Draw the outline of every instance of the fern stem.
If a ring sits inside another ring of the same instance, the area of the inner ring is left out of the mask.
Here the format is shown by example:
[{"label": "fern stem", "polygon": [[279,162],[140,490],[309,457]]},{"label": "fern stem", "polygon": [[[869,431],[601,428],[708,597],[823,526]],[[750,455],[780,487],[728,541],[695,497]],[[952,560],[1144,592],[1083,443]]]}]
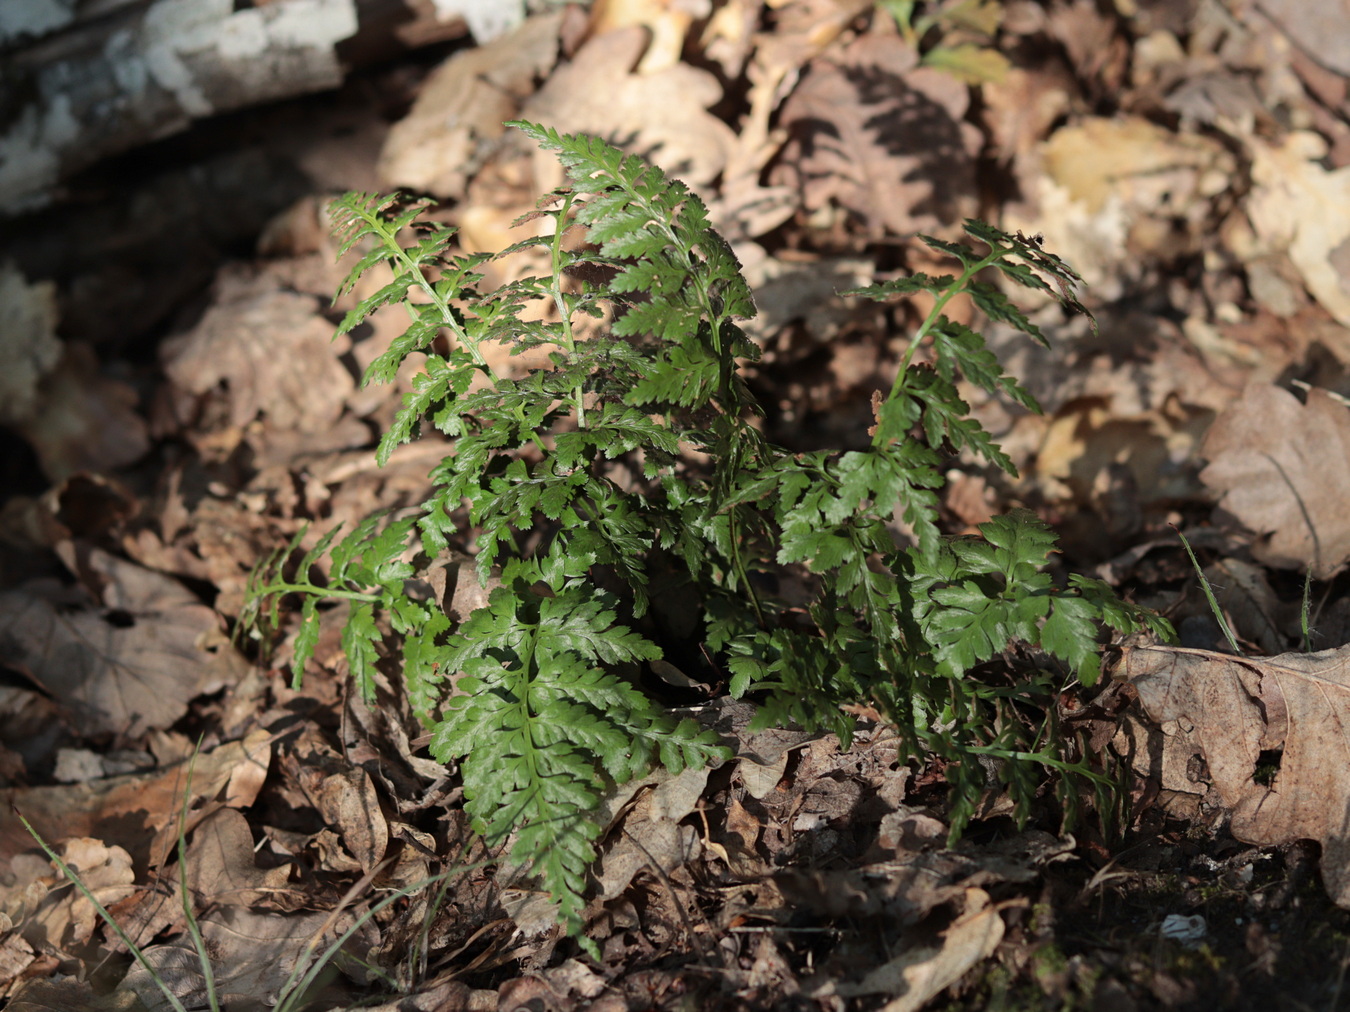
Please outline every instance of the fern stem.
[{"label": "fern stem", "polygon": [[[887,397],[887,402],[899,397],[910,374],[909,367],[919,346],[942,315],[946,306],[955,296],[964,292],[970,280],[981,271],[995,263],[1005,254],[994,248],[988,256],[965,268],[960,277],[939,296],[909,343],[900,363],[896,378]],[[879,425],[877,433],[873,438],[873,447],[878,448],[884,444],[882,429]]]},{"label": "fern stem", "polygon": [[[562,290],[562,280],[564,276],[562,239],[567,227],[570,210],[576,196],[575,191],[569,191],[563,196],[560,208],[556,214],[554,235],[550,247],[551,264],[550,279],[550,291],[559,315],[563,343],[570,355],[575,355],[576,347],[571,317],[565,294]],[[575,412],[579,429],[586,429],[586,412],[583,395],[583,386],[579,381],[572,390],[572,407]]]},{"label": "fern stem", "polygon": [[326,598],[332,598],[362,602],[378,602],[382,600],[380,595],[347,590],[333,587],[322,588],[311,584],[297,584],[286,582],[277,582],[258,589],[256,593],[259,600],[273,594],[297,593],[317,595]]}]

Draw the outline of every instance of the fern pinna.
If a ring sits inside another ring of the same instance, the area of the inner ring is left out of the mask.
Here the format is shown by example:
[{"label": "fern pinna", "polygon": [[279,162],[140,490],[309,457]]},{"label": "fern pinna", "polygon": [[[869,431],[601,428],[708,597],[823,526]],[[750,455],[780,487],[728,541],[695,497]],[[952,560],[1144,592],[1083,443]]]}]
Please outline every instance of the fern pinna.
[{"label": "fern pinna", "polygon": [[[542,249],[548,272],[482,291],[484,254],[455,254],[450,227],[418,222],[426,204],[353,192],[332,205],[342,251],[363,250],[338,295],[383,261],[394,279],[349,311],[338,332],[348,331],[384,305],[403,303],[411,323],[368,368],[365,381],[390,382],[405,357],[418,355],[422,366],[376,453],[380,461],[429,424],[452,438],[418,515],[384,525],[370,519],[340,540],[332,532],[291,568],[301,537],[259,566],[246,619],[275,628],[283,595],[303,597],[293,663],[297,681],[318,640],[321,598],[350,602],[342,639],[356,684],[368,695],[390,630],[414,712],[432,728],[432,755],[460,767],[467,811],[490,842],[510,841],[507,861],[532,868],[557,901],[562,922],[575,934],[583,927],[584,878],[600,828],[591,815],[604,791],[661,762],[672,771],[729,755],[710,734],[671,716],[619,673],[660,657],[659,646],[632,627],[648,610],[650,574],[676,566],[705,618],[701,641],[727,675],[729,691],[759,703],[758,727],[787,721],[852,736],[846,705],[870,700],[897,726],[912,756],[935,752],[951,761],[954,834],[968,821],[992,758],[1025,814],[1042,765],[1106,780],[1013,706],[1044,701],[1060,676],[1043,667],[1010,689],[973,678],[971,670],[1017,640],[1039,647],[1090,682],[1097,676],[1096,623],[1167,631],[1161,620],[1119,601],[1105,584],[1079,578],[1058,589],[1041,569],[1055,538],[1033,514],[1019,510],[983,525],[981,538],[943,539],[937,528],[937,490],[952,450],[970,450],[1011,471],[1011,462],[970,414],[955,385],[962,378],[1036,409],[1030,394],[1006,374],[979,334],[948,319],[941,310],[956,294],[968,293],[986,314],[1045,340],[999,290],[976,276],[991,266],[1018,284],[1050,291],[1047,274],[1069,304],[1073,271],[1037,245],[973,221],[965,228],[988,252],[924,237],[963,265],[959,277],[916,275],[851,293],[877,299],[927,290],[937,301],[907,350],[864,450],[796,454],[766,442],[753,423],[758,409],[737,367],[759,353],[734,321],[754,314],[749,287],[698,196],[656,168],[597,139],[514,123],[541,146],[558,152],[570,182],[520,221],[537,232],[497,255]],[[457,627],[435,601],[409,592],[409,580],[448,549],[461,508],[475,534],[479,578],[498,568],[502,584]],[[517,379],[495,372],[483,350],[490,343],[548,350],[550,365]],[[809,622],[765,589],[786,567],[815,587]],[[916,537],[901,546],[886,525],[901,516]],[[307,574],[326,552],[328,577],[316,585]],[[615,481],[617,459],[627,459],[632,480]],[[563,242],[574,228],[585,229],[586,245]]]}]

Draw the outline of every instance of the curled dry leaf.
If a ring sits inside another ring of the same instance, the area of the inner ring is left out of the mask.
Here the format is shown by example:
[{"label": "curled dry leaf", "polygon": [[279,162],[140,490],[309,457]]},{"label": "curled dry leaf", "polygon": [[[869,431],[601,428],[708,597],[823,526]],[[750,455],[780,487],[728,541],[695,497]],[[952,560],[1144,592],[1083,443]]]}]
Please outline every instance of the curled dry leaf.
[{"label": "curled dry leaf", "polygon": [[[1350,835],[1346,831],[1346,814],[1350,809],[1350,646],[1311,654],[1285,654],[1270,658],[1250,659],[1200,650],[1168,647],[1128,648],[1116,676],[1131,682],[1150,718],[1158,723],[1183,719],[1195,726],[1191,733],[1203,752],[1213,783],[1225,805],[1232,810],[1231,831],[1236,838],[1257,845],[1279,845],[1302,839],[1318,840],[1322,846],[1322,871],[1327,892],[1338,905],[1350,908]],[[1268,785],[1256,782],[1257,764],[1278,754],[1279,769]]]},{"label": "curled dry leaf", "polygon": [[1261,384],[1250,386],[1243,395],[1218,417],[1205,438],[1201,452],[1210,462],[1201,474],[1201,480],[1220,497],[1218,505],[1258,535],[1270,536],[1253,547],[1257,558],[1268,565],[1285,568],[1310,568],[1315,579],[1327,580],[1350,559],[1350,515],[1344,507],[1350,500],[1350,469],[1328,463],[1350,461],[1350,409],[1322,390],[1311,389],[1306,404],[1281,388]]}]

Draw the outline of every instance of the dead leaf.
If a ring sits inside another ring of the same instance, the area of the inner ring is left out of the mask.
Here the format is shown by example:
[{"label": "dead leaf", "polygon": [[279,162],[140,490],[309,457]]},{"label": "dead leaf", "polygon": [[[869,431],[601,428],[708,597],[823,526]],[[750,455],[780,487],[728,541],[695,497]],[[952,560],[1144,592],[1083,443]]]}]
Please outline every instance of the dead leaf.
[{"label": "dead leaf", "polygon": [[187,852],[187,876],[190,890],[204,906],[224,905],[253,906],[267,905],[275,892],[284,887],[289,877],[289,868],[283,865],[267,869],[259,868],[254,859],[254,843],[247,819],[235,808],[221,808],[195,828]]},{"label": "dead leaf", "polygon": [[707,0],[688,2],[671,2],[667,0],[608,0],[592,7],[589,29],[595,35],[635,25],[644,27],[651,39],[636,72],[640,74],[652,74],[680,64],[688,33],[697,15],[701,19],[710,15],[712,4]]},{"label": "dead leaf", "polygon": [[833,202],[857,215],[872,236],[930,231],[974,211],[974,164],[970,153],[980,145],[977,129],[963,121],[970,96],[966,86],[945,72],[918,66],[918,54],[897,35],[874,32],[853,40],[842,52],[813,60],[804,79],[784,104],[780,116],[790,136],[771,181],[801,188],[805,208],[817,211]]},{"label": "dead leaf", "polygon": [[93,348],[81,342],[70,342],[56,367],[43,378],[33,413],[15,426],[37,454],[45,476],[56,482],[80,471],[108,471],[136,461],[150,448],[147,424],[135,410],[138,398],[135,390],[128,384],[104,375]]},{"label": "dead leaf", "polygon": [[1002,158],[1011,159],[1028,156],[1048,134],[1052,125],[1070,110],[1072,82],[1063,68],[1051,65],[1032,68],[1012,67],[1001,81],[984,85],[981,90],[984,108],[983,117],[990,129],[997,151]]},{"label": "dead leaf", "polygon": [[504,122],[518,117],[522,100],[532,91],[535,79],[545,76],[556,60],[562,11],[529,18],[514,30],[484,45],[456,52],[428,77],[408,114],[390,128],[376,167],[385,185],[434,193],[447,198],[462,199],[470,180],[495,148],[505,131]]},{"label": "dead leaf", "polygon": [[1328,151],[1326,141],[1312,131],[1295,131],[1276,146],[1251,137],[1253,190],[1246,202],[1247,213],[1265,253],[1287,253],[1314,298],[1344,326],[1350,326],[1350,210],[1350,167],[1328,170],[1321,163]]},{"label": "dead leaf", "polygon": [[99,607],[84,596],[37,583],[0,596],[0,646],[10,663],[19,665],[74,713],[83,735],[118,733],[134,738],[153,728],[167,727],[182,716],[191,698],[237,680],[247,665],[220,632],[218,616],[176,581],[94,549],[87,556],[89,566],[105,579]]},{"label": "dead leaf", "polygon": [[1347,21],[1344,7],[1303,3],[1296,0],[1262,0],[1257,6],[1260,11],[1259,16],[1254,10],[1246,15],[1264,26],[1266,16],[1279,29],[1306,51],[1320,64],[1341,76],[1350,76],[1350,25]]},{"label": "dead leaf", "polygon": [[971,889],[966,891],[966,913],[944,932],[940,950],[920,949],[907,952],[869,974],[864,983],[877,987],[885,984],[884,993],[902,992],[899,996],[882,1007],[882,1012],[917,1012],[934,997],[956,982],[978,963],[993,954],[1004,934],[1004,924],[997,908],[983,890]]},{"label": "dead leaf", "polygon": [[[333,341],[333,326],[319,314],[319,301],[311,296],[268,288],[269,280],[224,275],[219,282],[217,299],[192,331],[164,343],[161,354],[165,372],[176,389],[199,399],[211,394],[223,398],[228,424],[238,432],[262,414],[272,427],[319,434],[337,424],[349,396],[355,392],[355,382],[340,358],[351,346],[346,337]],[[180,420],[191,418],[191,408],[185,404],[178,409]]]},{"label": "dead leaf", "polygon": [[[37,847],[12,813],[17,808],[49,844],[75,836],[91,837],[126,848],[139,870],[161,860],[177,837],[177,822],[187,787],[185,763],[154,774],[124,776],[81,784],[0,790],[0,869]],[[223,804],[243,808],[254,803],[270,764],[272,735],[260,728],[241,741],[230,742],[197,756],[191,786],[190,808],[204,800],[223,795]]]},{"label": "dead leaf", "polygon": [[1281,652],[1287,644],[1280,628],[1279,613],[1282,606],[1267,577],[1266,570],[1242,559],[1228,557],[1218,560],[1205,567],[1204,573],[1220,606],[1227,615],[1236,634],[1259,647],[1262,654],[1273,655]]},{"label": "dead leaf", "polygon": [[66,977],[61,979],[36,978],[25,983],[6,1005],[7,1012],[112,1012],[107,1000],[96,995],[89,981]]},{"label": "dead leaf", "polygon": [[1217,218],[1216,199],[1229,189],[1238,164],[1218,140],[1199,133],[1177,134],[1136,115],[1119,118],[1088,118],[1055,131],[1035,154],[1019,162],[1018,173],[1039,211],[1023,221],[1015,217],[1004,225],[1045,232],[1054,251],[1073,265],[1097,297],[1106,300],[1118,297],[1125,279],[1151,259],[1171,259],[1199,251],[1211,235]]},{"label": "dead leaf", "polygon": [[[633,72],[648,45],[647,34],[639,25],[601,34],[588,41],[567,64],[557,67],[542,88],[523,105],[522,118],[570,133],[589,133],[649,159],[669,174],[699,188],[709,183],[721,172],[736,138],[731,128],[706,110],[722,99],[722,88],[712,73],[681,63],[650,74]],[[551,166],[536,173],[539,179],[552,178],[555,158],[550,152],[535,164]]]},{"label": "dead leaf", "polygon": [[1327,580],[1350,559],[1350,516],[1344,505],[1350,501],[1350,470],[1328,462],[1350,460],[1350,409],[1322,390],[1310,389],[1306,405],[1286,390],[1256,383],[1216,419],[1203,442],[1201,452],[1210,462],[1199,477],[1219,498],[1219,507],[1261,537],[1252,550],[1263,563],[1282,568],[1311,568],[1314,579]]},{"label": "dead leaf", "polygon": [[[35,960],[36,956],[31,946],[18,933],[9,933],[0,940],[0,989],[7,989],[12,981],[19,977]],[[13,998],[7,1008],[16,1009],[21,1006]]]},{"label": "dead leaf", "polygon": [[[703,768],[688,768],[672,778],[665,770],[656,770],[641,782],[655,787],[645,791],[623,816],[623,832],[604,853],[599,874],[603,898],[610,899],[623,892],[637,873],[645,868],[658,875],[666,874],[696,858],[701,852],[699,833],[693,827],[680,825],[681,821],[695,810],[706,786],[710,770]],[[614,805],[627,791],[620,788],[619,797],[607,797],[607,804]]]},{"label": "dead leaf", "polygon": [[[214,959],[215,984],[220,1005],[241,1012],[260,1012],[271,1007],[308,943],[329,917],[323,913],[293,916],[259,913],[231,906],[200,920],[202,936]],[[189,936],[184,935],[168,943],[149,947],[143,952],[146,959],[188,1007],[206,1007],[206,991],[200,963]],[[135,992],[150,1012],[166,1012],[170,1007],[148,971],[137,963],[125,977],[120,987]]]},{"label": "dead leaf", "polygon": [[339,829],[346,848],[359,863],[363,871],[368,873],[383,859],[389,840],[388,825],[383,815],[375,785],[364,769],[356,766],[325,776],[314,798],[316,806],[326,823]]},{"label": "dead leaf", "polygon": [[[70,887],[67,879],[53,862],[51,873],[46,879],[50,892],[40,908],[24,920],[24,937],[34,945],[51,945],[60,950],[68,950],[88,942],[101,921],[92,903],[83,892]],[[93,896],[105,908],[130,895],[135,890],[131,856],[120,846],[108,846],[96,839],[77,837],[65,840],[54,848]]]},{"label": "dead leaf", "polygon": [[659,878],[696,859],[701,853],[699,834],[695,828],[660,819],[631,821],[623,836],[602,859],[598,876],[601,886],[600,899],[609,900],[623,893],[637,873],[645,870]]},{"label": "dead leaf", "polygon": [[[1208,651],[1170,647],[1127,648],[1117,675],[1133,685],[1150,718],[1158,723],[1183,719],[1195,725],[1193,734],[1204,754],[1209,774],[1224,803],[1232,811],[1231,830],[1237,839],[1264,847],[1310,838],[1322,844],[1322,872],[1327,891],[1338,905],[1350,908],[1350,835],[1345,824],[1350,805],[1350,646],[1311,654],[1285,654],[1268,659],[1240,658]],[[1279,753],[1278,770],[1267,785],[1254,779],[1263,754]]]}]

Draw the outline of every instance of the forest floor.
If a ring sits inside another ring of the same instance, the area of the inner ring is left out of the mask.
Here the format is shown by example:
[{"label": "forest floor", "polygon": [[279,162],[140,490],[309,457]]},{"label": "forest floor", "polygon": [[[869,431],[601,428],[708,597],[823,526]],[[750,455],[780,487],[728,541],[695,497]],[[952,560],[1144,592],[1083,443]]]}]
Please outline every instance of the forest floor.
[{"label": "forest floor", "polygon": [[[1350,550],[1350,24],[1315,24],[1309,4],[1239,0],[917,4],[923,26],[859,0],[725,0],[709,6],[650,0],[542,13],[494,42],[438,46],[350,78],[339,91],[218,118],[84,173],[46,210],[0,223],[0,411],[0,784],[0,1005],[16,1010],[169,1007],[83,895],[68,886],[12,813],[21,813],[67,860],[192,1009],[207,1007],[180,900],[187,885],[230,1010],[269,1007],[311,940],[355,928],[308,998],[315,1008],[462,1009],[1339,1009],[1350,959],[1350,672],[1350,601],[1343,572]],[[1049,771],[1030,822],[1019,827],[996,781],[961,843],[951,848],[943,765],[900,753],[886,726],[861,719],[853,745],[791,729],[748,733],[748,708],[698,678],[651,683],[735,745],[737,757],[717,768],[648,779],[613,804],[586,915],[599,962],[555,929],[529,883],[502,875],[466,825],[456,772],[433,762],[389,664],[373,705],[351,689],[334,611],[299,688],[288,673],[295,615],[273,645],[232,636],[253,567],[300,532],[418,503],[446,444],[419,440],[377,469],[371,449],[412,381],[361,389],[358,378],[389,337],[379,324],[333,342],[339,268],[324,209],[336,193],[398,189],[436,196],[466,249],[499,249],[518,238],[507,226],[559,180],[554,164],[500,125],[515,116],[624,143],[698,190],[745,267],[760,314],[746,326],[764,354],[749,374],[773,441],[799,451],[858,444],[904,347],[906,321],[836,294],[904,271],[948,269],[915,235],[957,239],[968,216],[1036,237],[1080,272],[1099,331],[1047,299],[1030,310],[1052,343],[1046,350],[954,303],[1043,405],[1039,416],[970,389],[971,408],[1019,468],[1014,480],[971,457],[951,460],[942,505],[945,530],[957,535],[1017,505],[1035,509],[1062,537],[1058,570],[1094,575],[1172,620],[1180,647],[1112,646],[1101,685],[1064,687],[1059,717],[1121,785],[1110,801],[1063,792]],[[1186,535],[1243,654],[1232,655],[1176,530]],[[445,889],[396,890],[453,868]]]}]

